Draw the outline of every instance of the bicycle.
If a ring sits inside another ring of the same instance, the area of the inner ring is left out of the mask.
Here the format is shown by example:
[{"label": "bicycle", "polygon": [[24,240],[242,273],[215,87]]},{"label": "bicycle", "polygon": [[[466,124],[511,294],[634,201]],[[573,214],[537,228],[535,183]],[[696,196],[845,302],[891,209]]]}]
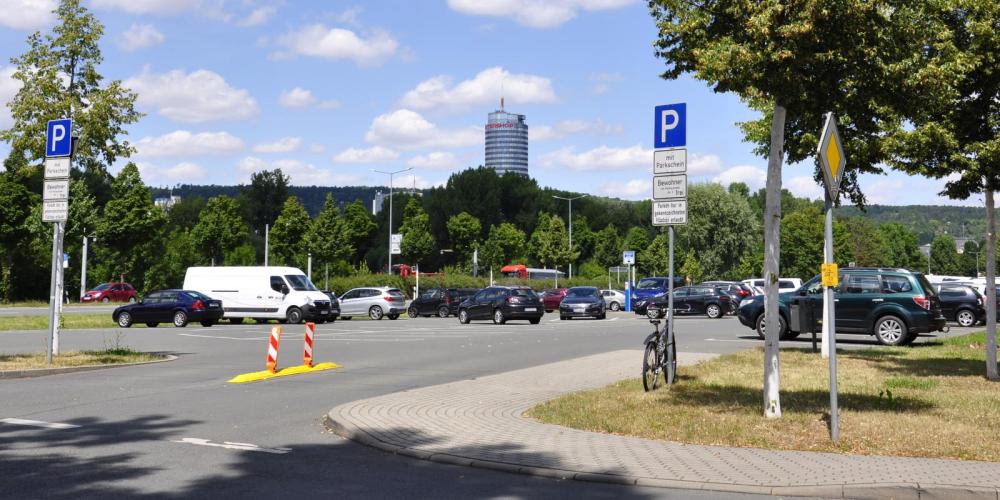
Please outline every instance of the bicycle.
[{"label": "bicycle", "polygon": [[664,370],[664,381],[671,386],[675,380],[677,359],[676,352],[676,342],[668,340],[667,329],[660,330],[659,326],[662,321],[655,319],[648,321],[654,325],[654,331],[644,340],[645,348],[642,369],[644,391],[648,392],[656,389],[658,385],[660,372]]}]

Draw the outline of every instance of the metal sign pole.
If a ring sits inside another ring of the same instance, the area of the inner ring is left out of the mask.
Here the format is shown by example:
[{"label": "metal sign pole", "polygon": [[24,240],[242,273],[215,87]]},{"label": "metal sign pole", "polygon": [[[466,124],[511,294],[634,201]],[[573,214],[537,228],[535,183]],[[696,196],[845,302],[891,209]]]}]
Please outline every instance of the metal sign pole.
[{"label": "metal sign pole", "polygon": [[[824,297],[826,317],[824,319],[825,327],[829,324],[827,340],[829,356],[830,390],[830,404],[831,408],[830,429],[832,441],[836,443],[839,437],[838,399],[837,384],[836,339],[834,296],[834,286],[825,286]],[[826,202],[825,225],[825,262],[830,265],[833,261],[833,247],[832,222],[833,202],[828,192],[825,198]]]},{"label": "metal sign pole", "polygon": [[58,244],[59,222],[53,223],[53,242],[51,263],[50,286],[50,294],[49,327],[47,347],[47,360],[48,364],[52,364],[53,350],[53,343],[56,333],[56,327],[58,319],[58,313],[56,307],[56,287],[57,257],[59,253]]},{"label": "metal sign pole", "polygon": [[[668,259],[669,272],[668,277],[668,298],[667,337],[668,345],[673,346],[674,340],[674,307],[673,303],[674,299],[673,295],[674,283],[674,228],[672,225],[668,227],[669,242]],[[671,373],[666,376],[668,385],[672,385],[675,377]],[[667,370],[673,370],[672,365],[668,365]]]}]

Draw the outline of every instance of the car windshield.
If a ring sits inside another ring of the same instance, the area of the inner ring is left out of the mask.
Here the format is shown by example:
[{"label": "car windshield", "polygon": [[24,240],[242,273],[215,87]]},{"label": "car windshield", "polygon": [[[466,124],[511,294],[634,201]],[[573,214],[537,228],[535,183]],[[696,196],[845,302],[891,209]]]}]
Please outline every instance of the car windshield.
[{"label": "car windshield", "polygon": [[511,295],[532,298],[536,297],[535,293],[529,289],[525,289],[520,288],[511,290]]},{"label": "car windshield", "polygon": [[314,284],[310,281],[308,277],[304,275],[285,275],[286,279],[293,289],[297,291],[318,291]]},{"label": "car windshield", "polygon": [[637,289],[656,289],[661,287],[661,283],[659,280],[651,279],[643,279],[637,284]]},{"label": "car windshield", "polygon": [[212,299],[198,292],[192,291],[183,292],[192,298],[193,298],[197,300],[212,300]]},{"label": "car windshield", "polygon": [[403,295],[401,291],[397,289],[390,289],[386,292],[390,295],[397,296],[401,296]]},{"label": "car windshield", "polygon": [[103,291],[108,289],[112,286],[108,283],[104,283],[94,288],[95,291]]},{"label": "car windshield", "polygon": [[579,289],[571,289],[566,292],[566,297],[589,297],[595,295],[595,289],[590,289],[583,288]]},{"label": "car windshield", "polygon": [[926,295],[930,296],[937,296],[937,293],[935,289],[923,274],[916,273],[915,275],[917,280]]}]

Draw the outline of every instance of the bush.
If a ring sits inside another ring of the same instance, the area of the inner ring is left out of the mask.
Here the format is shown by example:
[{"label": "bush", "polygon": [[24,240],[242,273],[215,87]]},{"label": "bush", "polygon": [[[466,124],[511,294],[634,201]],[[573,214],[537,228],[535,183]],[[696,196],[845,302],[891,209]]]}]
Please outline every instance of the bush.
[{"label": "bush", "polygon": [[[413,298],[413,294],[416,283],[416,278],[411,276],[404,279],[396,275],[382,274],[363,274],[359,273],[351,276],[331,276],[329,282],[329,289],[335,292],[338,296],[353,288],[389,286],[399,288],[407,298]],[[430,276],[421,275],[420,283],[421,289],[434,288],[486,288],[489,284],[489,275],[474,277],[466,274],[443,273]],[[554,280],[525,280],[513,278],[494,278],[495,285],[517,285],[528,286],[537,291],[553,288],[555,284]],[[559,287],[584,286],[595,286],[603,289],[607,284],[606,278],[596,279],[581,277],[575,277],[571,279],[559,279]],[[314,273],[315,281],[323,281]]]}]

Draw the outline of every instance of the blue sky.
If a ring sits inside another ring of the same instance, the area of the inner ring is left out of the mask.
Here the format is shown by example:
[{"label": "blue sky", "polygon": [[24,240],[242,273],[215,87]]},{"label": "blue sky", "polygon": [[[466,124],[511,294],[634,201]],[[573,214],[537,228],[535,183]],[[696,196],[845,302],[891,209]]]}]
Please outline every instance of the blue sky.
[{"label": "blue sky", "polygon": [[[255,170],[280,167],[299,185],[385,185],[385,176],[370,171],[415,167],[400,183],[422,187],[442,184],[451,173],[483,162],[483,130],[487,113],[498,107],[502,80],[507,111],[526,114],[530,130],[530,173],[542,186],[629,199],[648,198],[651,192],[652,108],[659,103],[688,102],[689,169],[692,181],[746,182],[753,188],[763,187],[765,161],[754,156],[734,123],[756,116],[734,96],[710,92],[703,83],[689,79],[667,82],[658,77],[664,64],[652,56],[656,30],[644,2],[632,0],[441,0],[359,2],[270,0],[83,0],[104,24],[102,73],[108,79],[120,79],[139,94],[138,108],[148,115],[128,130],[145,180],[152,185],[245,183]],[[17,90],[8,59],[23,51],[30,31],[50,28],[55,0],[11,0],[15,5],[0,12],[0,100],[6,102]],[[943,182],[894,174],[863,177],[862,185],[872,203],[895,204],[957,203],[937,197]],[[785,166],[783,184],[799,196],[820,197],[821,190],[812,179],[811,164]],[[0,110],[0,128],[10,125],[9,112]],[[982,204],[976,197],[964,204]]]}]

